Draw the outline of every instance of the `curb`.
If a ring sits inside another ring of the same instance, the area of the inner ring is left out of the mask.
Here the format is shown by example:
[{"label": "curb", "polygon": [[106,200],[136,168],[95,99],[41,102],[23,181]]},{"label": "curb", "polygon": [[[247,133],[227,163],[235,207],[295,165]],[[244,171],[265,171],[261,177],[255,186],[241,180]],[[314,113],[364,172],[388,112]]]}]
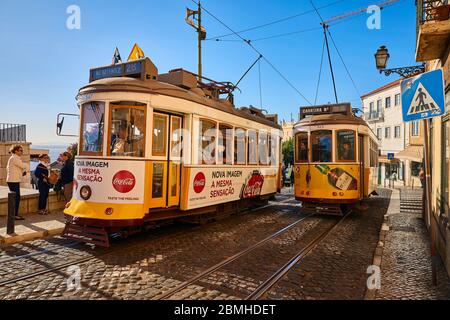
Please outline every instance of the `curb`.
[{"label": "curb", "polygon": [[0,236],[0,245],[10,245],[19,243],[27,241],[30,241],[43,238],[52,236],[56,236],[62,234],[64,227],[60,227],[62,228],[57,228],[41,231],[37,231],[24,234],[20,235],[16,235],[6,236],[7,237]]},{"label": "curb", "polygon": [[[372,265],[379,267],[381,271],[382,260],[385,243],[386,236],[390,228],[388,224],[389,222],[389,216],[395,213],[399,213],[400,203],[400,190],[396,189],[392,189],[392,192],[388,209],[384,217],[384,219],[379,235],[379,241],[374,253],[373,261]],[[378,292],[378,289],[367,289],[363,300],[375,300],[376,296]]]}]

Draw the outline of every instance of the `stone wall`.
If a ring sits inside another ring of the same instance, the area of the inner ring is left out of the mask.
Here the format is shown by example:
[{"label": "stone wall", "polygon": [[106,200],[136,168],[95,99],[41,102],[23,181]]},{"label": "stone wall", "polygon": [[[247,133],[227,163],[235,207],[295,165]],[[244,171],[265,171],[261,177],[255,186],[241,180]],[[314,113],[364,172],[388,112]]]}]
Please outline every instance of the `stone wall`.
[{"label": "stone wall", "polygon": [[[6,186],[6,171],[7,163],[10,157],[9,150],[12,145],[17,144],[14,142],[9,142],[5,143],[0,141],[0,186]],[[22,188],[31,188],[30,177],[30,147],[31,143],[20,143],[23,147],[24,151],[22,157],[22,161],[26,164],[27,168],[27,175],[23,177],[21,185]]]},{"label": "stone wall", "polygon": [[[21,200],[19,212],[22,215],[24,215],[32,213],[36,213],[38,210],[38,194],[33,194],[31,195],[25,195],[21,197]],[[65,207],[66,202],[63,195],[58,196],[56,192],[50,192],[49,196],[47,209],[51,211],[62,211]],[[6,216],[8,211],[8,198],[4,198],[0,200],[0,216]]]}]

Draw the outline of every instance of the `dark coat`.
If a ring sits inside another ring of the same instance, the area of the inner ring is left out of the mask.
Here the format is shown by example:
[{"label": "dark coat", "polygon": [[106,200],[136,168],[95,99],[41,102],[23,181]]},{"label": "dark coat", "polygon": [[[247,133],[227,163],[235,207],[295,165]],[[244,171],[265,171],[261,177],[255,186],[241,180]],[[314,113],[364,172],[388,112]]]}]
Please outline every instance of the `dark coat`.
[{"label": "dark coat", "polygon": [[37,185],[39,186],[44,184],[46,185],[48,184],[46,178],[49,174],[47,167],[40,163],[39,163],[35,170],[34,174],[37,179]]},{"label": "dark coat", "polygon": [[65,161],[63,166],[61,170],[61,176],[60,174],[61,183],[64,185],[73,182],[74,172],[74,162],[70,159],[66,161]]}]

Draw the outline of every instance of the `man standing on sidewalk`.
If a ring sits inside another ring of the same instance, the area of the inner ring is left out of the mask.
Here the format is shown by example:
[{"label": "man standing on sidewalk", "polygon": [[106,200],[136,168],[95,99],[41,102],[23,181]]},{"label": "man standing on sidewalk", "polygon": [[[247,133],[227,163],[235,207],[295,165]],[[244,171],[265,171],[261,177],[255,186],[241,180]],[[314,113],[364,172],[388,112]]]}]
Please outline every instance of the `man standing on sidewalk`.
[{"label": "man standing on sidewalk", "polygon": [[60,176],[62,187],[63,185],[64,194],[66,202],[70,201],[72,197],[73,187],[74,166],[74,162],[73,162],[71,153],[67,152],[65,152],[60,155],[61,160],[63,160],[64,164],[61,170],[61,178]]},{"label": "man standing on sidewalk", "polygon": [[16,220],[24,220],[24,218],[19,215],[19,209],[21,196],[20,193],[20,184],[22,177],[26,175],[26,167],[23,163],[21,159],[23,152],[23,147],[20,145],[13,145],[10,149],[11,156],[8,161],[7,166],[7,177],[6,181],[11,192],[15,192],[16,196],[15,207],[15,216]]}]

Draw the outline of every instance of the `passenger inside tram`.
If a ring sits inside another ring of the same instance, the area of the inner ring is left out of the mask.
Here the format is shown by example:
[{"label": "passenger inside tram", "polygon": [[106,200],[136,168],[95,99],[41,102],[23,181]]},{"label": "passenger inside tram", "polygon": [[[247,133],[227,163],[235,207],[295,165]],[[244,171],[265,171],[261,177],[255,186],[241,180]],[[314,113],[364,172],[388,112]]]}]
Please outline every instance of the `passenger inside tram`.
[{"label": "passenger inside tram", "polygon": [[317,131],[311,133],[312,155],[312,162],[332,162],[332,131]]},{"label": "passenger inside tram", "polygon": [[119,130],[117,135],[113,140],[112,138],[112,143],[111,154],[117,156],[125,155],[128,152],[129,148],[127,129],[127,125],[124,123],[122,123],[119,128]]}]

